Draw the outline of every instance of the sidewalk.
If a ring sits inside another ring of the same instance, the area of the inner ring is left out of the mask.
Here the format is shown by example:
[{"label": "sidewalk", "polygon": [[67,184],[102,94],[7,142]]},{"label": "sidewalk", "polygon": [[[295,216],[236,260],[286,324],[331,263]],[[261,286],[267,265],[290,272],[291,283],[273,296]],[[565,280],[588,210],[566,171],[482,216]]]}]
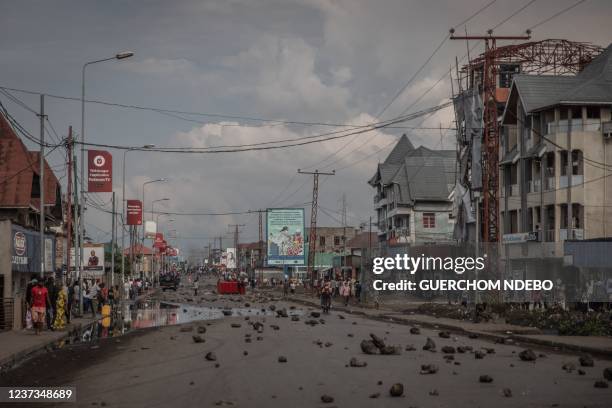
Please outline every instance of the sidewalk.
[{"label": "sidewalk", "polygon": [[65,329],[60,331],[54,331],[46,330],[37,336],[34,331],[25,329],[0,332],[0,372],[12,366],[16,363],[34,353],[47,347],[52,347],[58,344],[63,340],[69,337],[73,333],[78,332],[83,328],[89,326],[95,319],[90,316],[82,318],[73,318],[70,324],[67,324]]},{"label": "sidewalk", "polygon": [[[83,330],[97,320],[102,319],[99,313],[95,319],[89,314],[82,318],[73,318],[70,325],[66,325],[66,329],[59,331],[52,331],[46,330],[37,336],[33,330],[15,330],[4,332],[0,332],[0,371],[7,369],[31,355],[48,347],[55,347],[64,340]],[[138,296],[130,302],[139,302],[157,293],[159,288],[152,288]]]},{"label": "sidewalk", "polygon": [[[472,323],[472,322],[413,313],[404,313],[384,308],[374,309],[353,304],[345,308],[340,302],[334,302],[333,310],[362,315],[369,318],[410,325],[417,325],[422,327],[446,330],[464,334],[475,334],[482,338],[498,341],[504,341],[511,340],[516,343],[530,344],[556,348],[562,352],[576,352],[589,353],[604,358],[612,359],[612,337],[594,336],[564,336],[544,334],[537,328],[500,323]],[[308,295],[296,294],[288,296],[287,300],[296,302],[313,307],[320,307],[319,300]]]}]

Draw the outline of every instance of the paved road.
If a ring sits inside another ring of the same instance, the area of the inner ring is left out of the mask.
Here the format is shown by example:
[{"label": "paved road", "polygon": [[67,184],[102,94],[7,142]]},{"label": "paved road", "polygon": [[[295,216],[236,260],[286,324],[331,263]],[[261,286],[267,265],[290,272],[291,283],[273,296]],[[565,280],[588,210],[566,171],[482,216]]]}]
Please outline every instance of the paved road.
[{"label": "paved road", "polygon": [[[437,331],[421,329],[420,335],[410,334],[407,326],[390,324],[347,315],[342,319],[334,312],[324,318],[326,324],[306,325],[309,309],[278,302],[257,303],[256,299],[218,298],[210,293],[191,300],[192,304],[241,307],[248,301],[253,311],[271,305],[306,314],[299,321],[268,316],[233,317],[202,323],[192,323],[193,332],[181,332],[181,326],[167,326],[100,341],[98,349],[89,344],[67,347],[28,362],[0,380],[4,384],[35,385],[68,384],[77,386],[78,407],[197,407],[222,406],[251,407],[468,407],[609,407],[612,400],[612,388],[602,389],[594,388],[594,382],[602,378],[602,370],[612,362],[595,360],[595,366],[584,368],[585,374],[569,373],[561,369],[565,362],[573,362],[579,370],[578,357],[535,350],[536,354],[546,353],[535,362],[520,361],[518,354],[522,347],[496,344],[464,337],[439,338]],[[401,355],[364,355],[358,344],[374,332],[392,345],[415,345],[416,351],[403,351]],[[473,353],[454,354],[454,362],[446,362],[440,349],[445,345],[454,346],[469,345],[475,349],[494,348],[494,353],[477,360]],[[389,397],[389,387],[396,382],[404,383],[404,397]],[[192,337],[200,325],[206,325],[205,343],[194,343]],[[420,375],[421,364],[435,364],[440,368],[436,374]],[[434,353],[421,350],[428,336],[436,342],[438,351]],[[352,356],[368,363],[366,367],[347,367]],[[258,334],[248,322],[260,321],[264,324],[263,334]],[[186,293],[163,295],[172,300],[184,300]],[[479,376],[487,374],[493,378],[493,383],[479,383]],[[323,393],[333,397],[334,403],[323,404],[320,399]],[[205,354],[212,351],[217,355],[217,362],[206,361]],[[504,397],[503,388],[511,389],[512,397]],[[277,362],[280,355],[287,357],[287,363]],[[252,343],[245,342],[245,334],[251,334]],[[381,393],[377,399],[368,398],[374,393]],[[231,327],[232,322],[240,324],[238,328]],[[274,330],[270,325],[278,325],[280,330]]]}]

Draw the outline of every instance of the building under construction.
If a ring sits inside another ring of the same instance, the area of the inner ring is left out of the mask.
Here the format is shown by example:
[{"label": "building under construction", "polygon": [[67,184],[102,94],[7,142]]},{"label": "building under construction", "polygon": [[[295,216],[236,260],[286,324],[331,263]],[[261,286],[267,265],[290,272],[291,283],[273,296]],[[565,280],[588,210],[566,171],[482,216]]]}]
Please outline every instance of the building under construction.
[{"label": "building under construction", "polygon": [[[467,41],[484,41],[485,51],[471,59],[462,67],[457,66],[454,93],[455,110],[457,127],[458,173],[455,195],[457,214],[455,238],[464,242],[500,242],[502,222],[500,208],[500,198],[502,194],[500,161],[505,159],[501,147],[503,129],[500,125],[500,118],[507,101],[511,86],[516,75],[553,76],[574,76],[602,52],[602,48],[594,45],[555,39],[525,42],[518,44],[498,46],[497,41],[509,41],[527,37],[496,37],[490,33],[486,36],[450,37]],[[480,209],[477,218],[477,205]]]},{"label": "building under construction", "polygon": [[[467,243],[481,242],[490,256],[490,273],[498,278],[513,279],[549,279],[556,283],[556,290],[545,294],[549,301],[563,303],[586,299],[599,302],[607,299],[604,283],[612,278],[612,264],[609,259],[612,243],[609,239],[612,229],[612,178],[608,177],[612,168],[612,53],[612,45],[606,48],[563,40],[548,40],[497,47],[493,39],[485,40],[485,52],[457,70],[457,92],[454,98],[457,124],[458,176],[455,193],[457,215],[456,238]],[[534,293],[515,291],[504,294],[506,301],[534,301]]]}]

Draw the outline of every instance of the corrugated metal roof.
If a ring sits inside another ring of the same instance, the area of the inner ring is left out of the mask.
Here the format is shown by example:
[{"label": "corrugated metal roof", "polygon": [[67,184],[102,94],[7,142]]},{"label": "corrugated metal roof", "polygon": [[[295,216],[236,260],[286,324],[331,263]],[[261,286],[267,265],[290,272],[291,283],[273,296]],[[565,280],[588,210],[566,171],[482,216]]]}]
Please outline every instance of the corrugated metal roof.
[{"label": "corrugated metal roof", "polygon": [[411,151],[415,149],[413,145],[405,134],[403,134],[395,146],[384,161],[384,164],[394,164],[401,165],[405,156]]},{"label": "corrugated metal roof", "polygon": [[[32,198],[32,185],[35,175],[39,175],[39,152],[30,152],[14,131],[4,116],[0,114],[0,207],[11,208],[23,208],[36,207],[40,200]],[[56,205],[58,180],[45,159],[45,205],[51,206]]]},{"label": "corrugated metal roof", "polygon": [[564,104],[612,103],[612,43],[579,73],[575,76],[519,75],[515,76],[513,84],[518,90],[526,112],[531,112],[555,105]]},{"label": "corrugated metal roof", "polygon": [[577,77],[564,76],[530,75],[518,75],[514,77],[514,82],[513,86],[517,87],[526,112],[531,112],[540,109],[558,104],[562,95],[578,83]]},{"label": "corrugated metal roof", "polygon": [[449,150],[432,150],[421,146],[408,154],[404,159],[404,164],[392,181],[399,185],[400,193],[400,202],[405,203],[420,200],[448,201],[448,197],[451,191],[455,181],[455,176],[456,152]]}]

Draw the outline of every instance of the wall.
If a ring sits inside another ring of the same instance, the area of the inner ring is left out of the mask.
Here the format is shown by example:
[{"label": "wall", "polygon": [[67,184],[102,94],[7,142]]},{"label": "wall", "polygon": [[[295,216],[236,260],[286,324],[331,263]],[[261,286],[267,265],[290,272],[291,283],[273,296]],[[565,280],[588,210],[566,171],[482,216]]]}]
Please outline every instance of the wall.
[{"label": "wall", "polygon": [[1,297],[8,298],[12,297],[12,285],[11,252],[11,245],[10,241],[12,236],[11,231],[11,222],[8,220],[0,220],[0,275],[4,275],[4,290]]}]

